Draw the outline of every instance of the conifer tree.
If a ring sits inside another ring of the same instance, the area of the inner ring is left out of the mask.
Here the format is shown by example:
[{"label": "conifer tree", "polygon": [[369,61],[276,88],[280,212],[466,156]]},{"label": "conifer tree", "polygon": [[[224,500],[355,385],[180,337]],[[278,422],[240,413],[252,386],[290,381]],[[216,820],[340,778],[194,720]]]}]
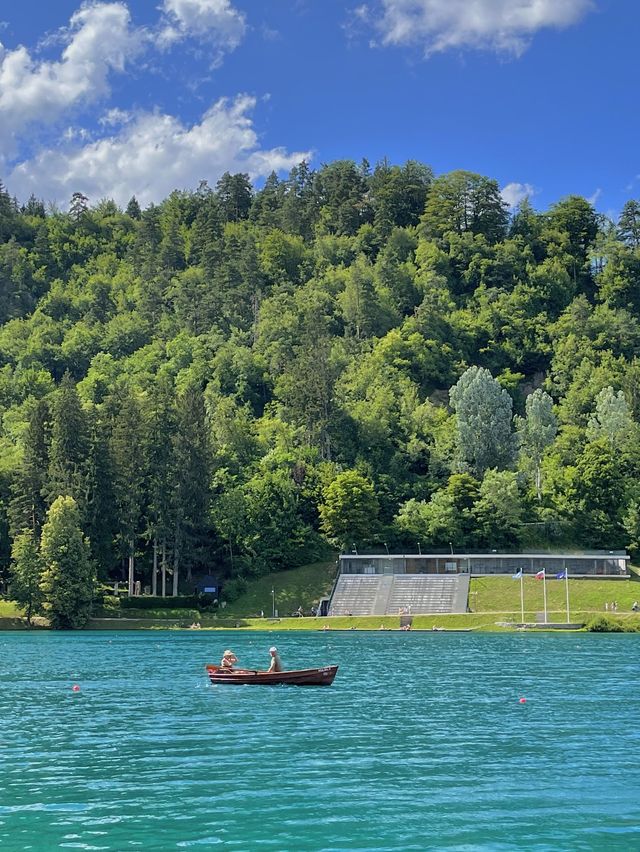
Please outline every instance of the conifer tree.
[{"label": "conifer tree", "polygon": [[202,550],[209,517],[210,501],[211,452],[202,391],[198,387],[190,386],[177,399],[177,426],[174,439],[175,495],[173,542],[174,547],[173,594],[178,595],[179,570],[181,566],[186,567],[190,579],[193,566],[202,560]]},{"label": "conifer tree", "polygon": [[33,615],[40,614],[43,610],[44,597],[40,586],[43,570],[43,566],[34,532],[29,529],[25,529],[14,538],[12,549],[11,597],[24,608],[28,624],[31,625]]},{"label": "conifer tree", "polygon": [[117,531],[117,523],[116,504],[113,485],[114,469],[107,425],[95,412],[91,420],[87,472],[87,514],[86,527],[91,549],[91,555],[100,577],[106,578],[114,563],[114,541]]},{"label": "conifer tree", "polygon": [[119,407],[114,419],[111,437],[111,450],[114,468],[114,496],[117,509],[120,553],[128,561],[128,582],[129,596],[134,594],[136,540],[141,531],[141,516],[143,504],[143,488],[145,479],[144,452],[145,441],[144,424],[140,407],[132,393],[127,392],[117,401]]},{"label": "conifer tree", "polygon": [[95,588],[95,568],[90,558],[89,544],[82,531],[80,523],[80,515],[76,501],[71,496],[59,496],[49,510],[42,533],[41,554],[44,567],[41,582],[41,589],[45,599],[44,608],[53,628],[80,628],[85,626],[91,615]]},{"label": "conifer tree", "polygon": [[175,491],[176,473],[174,455],[174,445],[176,429],[176,413],[173,401],[173,389],[166,379],[160,378],[151,395],[149,410],[149,427],[147,433],[145,452],[145,462],[148,475],[148,500],[146,537],[153,543],[152,594],[157,594],[158,564],[160,564],[162,597],[166,596],[167,560],[167,548],[172,536],[172,522],[175,512]]},{"label": "conifer tree", "polygon": [[50,504],[60,495],[72,496],[76,502],[79,512],[84,518],[86,510],[87,464],[89,441],[87,416],[83,408],[74,382],[68,371],[64,376],[53,400],[48,482],[45,489]]},{"label": "conifer tree", "polygon": [[29,528],[38,542],[45,518],[47,505],[45,495],[46,491],[51,427],[49,404],[44,398],[35,402],[30,411],[28,424],[22,439],[22,460],[12,485],[12,497],[10,507],[10,519],[12,531],[16,532]]},{"label": "conifer tree", "polygon": [[142,212],[139,203],[137,199],[134,194],[129,201],[126,208],[126,214],[132,218],[138,220],[141,218]]}]

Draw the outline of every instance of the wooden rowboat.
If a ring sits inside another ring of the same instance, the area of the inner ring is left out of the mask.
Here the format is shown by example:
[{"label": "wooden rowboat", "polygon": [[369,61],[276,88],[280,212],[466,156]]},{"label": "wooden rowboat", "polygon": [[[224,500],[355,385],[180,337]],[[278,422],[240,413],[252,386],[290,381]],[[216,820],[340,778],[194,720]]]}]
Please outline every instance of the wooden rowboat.
[{"label": "wooden rowboat", "polygon": [[211,684],[258,685],[276,685],[280,684],[306,686],[331,686],[339,666],[328,666],[319,668],[277,672],[271,672],[241,669],[223,669],[215,665],[207,665],[206,668]]}]

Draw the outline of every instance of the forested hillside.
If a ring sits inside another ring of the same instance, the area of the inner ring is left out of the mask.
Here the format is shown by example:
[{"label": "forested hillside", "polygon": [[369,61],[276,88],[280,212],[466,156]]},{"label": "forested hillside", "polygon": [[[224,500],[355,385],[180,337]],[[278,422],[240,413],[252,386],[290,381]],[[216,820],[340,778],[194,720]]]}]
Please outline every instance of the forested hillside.
[{"label": "forested hillside", "polygon": [[636,547],[640,530],[640,324],[640,203],[628,201],[617,223],[598,215],[585,199],[571,195],[539,213],[526,201],[510,216],[495,181],[463,170],[436,177],[426,165],[337,161],[314,171],[302,162],[284,181],[273,175],[256,191],[245,174],[225,174],[214,188],[175,192],[161,204],[142,210],[133,197],[124,212],[108,199],[93,203],[76,193],[67,213],[48,209],[34,196],[21,206],[3,187],[0,196],[0,489],[1,495],[0,566],[7,578],[14,538],[22,549],[38,542],[56,497],[75,498],[56,512],[76,513],[100,577],[121,577],[128,566],[144,584],[152,584],[152,564],[165,568],[168,594],[204,568],[230,580],[313,561],[333,546],[509,548],[523,546]]}]

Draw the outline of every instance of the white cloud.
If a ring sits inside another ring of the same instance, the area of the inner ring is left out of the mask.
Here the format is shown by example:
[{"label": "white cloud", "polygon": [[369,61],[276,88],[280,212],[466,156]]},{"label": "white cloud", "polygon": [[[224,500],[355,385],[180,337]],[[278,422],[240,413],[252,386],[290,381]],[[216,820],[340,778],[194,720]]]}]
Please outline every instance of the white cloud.
[{"label": "white cloud", "polygon": [[587,198],[587,200],[594,208],[602,193],[602,188],[597,188],[592,195]]},{"label": "white cloud", "polygon": [[161,200],[176,188],[194,188],[203,178],[213,185],[224,171],[247,172],[254,178],[291,167],[302,160],[310,158],[310,152],[287,152],[284,148],[261,149],[250,113],[257,103],[254,98],[244,95],[232,101],[221,99],[211,107],[197,124],[185,127],[177,117],[160,113],[141,113],[115,135],[82,146],[44,150],[31,160],[19,164],[8,177],[7,184],[13,193],[25,198],[32,192],[48,201],[66,203],[74,191],[81,191],[94,201],[108,196],[123,206],[134,193],[143,205]]},{"label": "white cloud", "polygon": [[526,198],[530,197],[536,193],[535,188],[530,184],[526,183],[510,182],[501,189],[501,194],[502,198],[509,207],[513,209],[522,201]]},{"label": "white cloud", "polygon": [[125,124],[126,123],[131,120],[132,114],[129,112],[116,107],[114,107],[106,111],[98,120],[99,124],[104,127],[113,127]]},{"label": "white cloud", "polygon": [[542,28],[563,28],[574,24],[593,7],[593,0],[380,0],[383,16],[377,25],[384,45],[419,45],[428,54],[453,48],[467,47],[489,49],[520,55],[527,47],[533,35]]},{"label": "white cloud", "polygon": [[0,45],[0,145],[5,156],[13,155],[19,135],[32,124],[52,124],[71,109],[81,104],[94,102],[109,93],[108,77],[111,71],[124,72],[126,61],[136,54],[142,43],[141,31],[130,30],[130,15],[126,6],[120,2],[87,4],[73,14],[65,36],[67,43],[60,61],[35,61],[23,45],[9,52]]},{"label": "white cloud", "polygon": [[158,36],[160,46],[168,46],[187,37],[192,37],[214,43],[219,49],[229,51],[238,46],[244,35],[246,28],[244,15],[235,9],[228,0],[164,0],[161,8],[165,17],[165,23]]}]

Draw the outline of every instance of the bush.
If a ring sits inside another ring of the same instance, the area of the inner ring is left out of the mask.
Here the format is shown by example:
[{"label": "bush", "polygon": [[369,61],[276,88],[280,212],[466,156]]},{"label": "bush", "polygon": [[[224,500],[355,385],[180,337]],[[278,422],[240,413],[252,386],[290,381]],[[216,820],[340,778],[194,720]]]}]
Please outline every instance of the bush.
[{"label": "bush", "polygon": [[605,632],[610,633],[625,632],[625,628],[620,622],[612,620],[606,616],[602,615],[594,618],[587,625],[587,630],[591,632]]},{"label": "bush", "polygon": [[120,605],[122,609],[130,609],[145,610],[152,609],[156,610],[163,609],[180,609],[184,608],[195,609],[199,609],[201,597],[211,598],[211,595],[195,595],[168,597],[148,596],[142,596],[124,597],[120,598]]},{"label": "bush", "polygon": [[200,614],[198,610],[181,608],[177,609],[158,609],[154,610],[146,609],[135,609],[131,608],[127,610],[125,617],[130,618],[152,619],[165,620],[178,619],[182,621],[185,620],[196,622],[200,621]]},{"label": "bush", "polygon": [[112,617],[120,615],[121,600],[117,596],[109,595],[104,595],[100,603],[103,612],[106,617]]},{"label": "bush", "polygon": [[246,580],[241,577],[237,577],[226,582],[224,588],[223,597],[226,602],[231,603],[247,592],[248,586]]}]

